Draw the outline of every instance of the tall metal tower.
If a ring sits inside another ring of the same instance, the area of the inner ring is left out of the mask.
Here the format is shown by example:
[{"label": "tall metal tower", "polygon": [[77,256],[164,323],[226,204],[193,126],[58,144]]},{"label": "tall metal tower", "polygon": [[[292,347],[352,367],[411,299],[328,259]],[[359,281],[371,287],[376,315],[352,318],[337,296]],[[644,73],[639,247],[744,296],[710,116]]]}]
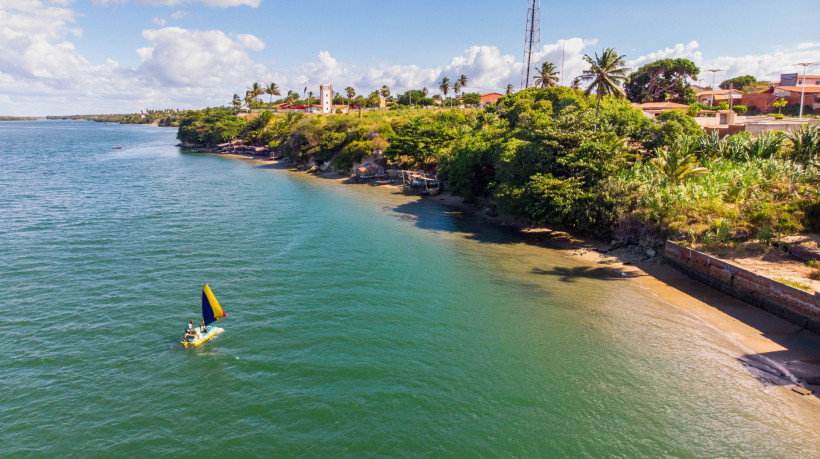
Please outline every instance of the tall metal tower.
[{"label": "tall metal tower", "polygon": [[525,50],[523,62],[521,85],[521,89],[525,89],[531,86],[535,76],[535,67],[540,56],[541,48],[541,27],[540,0],[532,0],[528,10],[525,34]]}]

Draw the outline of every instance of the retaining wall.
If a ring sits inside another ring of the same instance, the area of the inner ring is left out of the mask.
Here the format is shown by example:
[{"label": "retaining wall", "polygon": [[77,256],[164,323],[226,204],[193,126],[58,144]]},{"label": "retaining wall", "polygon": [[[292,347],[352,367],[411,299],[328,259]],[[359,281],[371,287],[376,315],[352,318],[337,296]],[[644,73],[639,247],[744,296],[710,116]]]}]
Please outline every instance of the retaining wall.
[{"label": "retaining wall", "polygon": [[667,263],[691,277],[731,296],[756,306],[820,335],[820,294],[812,294],[753,273],[734,265],[667,240],[665,247],[664,259]]}]

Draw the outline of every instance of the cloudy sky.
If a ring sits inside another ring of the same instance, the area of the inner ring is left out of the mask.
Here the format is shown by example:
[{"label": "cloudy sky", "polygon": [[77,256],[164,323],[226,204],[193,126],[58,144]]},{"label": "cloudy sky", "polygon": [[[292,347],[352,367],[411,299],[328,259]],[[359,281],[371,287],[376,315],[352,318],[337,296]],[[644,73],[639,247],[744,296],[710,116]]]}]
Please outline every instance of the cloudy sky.
[{"label": "cloudy sky", "polygon": [[[470,80],[468,91],[500,91],[509,83],[520,86],[527,0],[70,0],[0,0],[0,115],[45,115],[137,112],[142,109],[193,108],[228,104],[234,92],[241,94],[254,82],[276,82],[281,88],[301,91],[306,86],[317,92],[319,83],[328,82],[338,90],[350,85],[365,93],[386,84],[395,93],[411,88],[435,88],[440,77],[466,74]],[[820,62],[820,8],[815,0],[793,0],[786,6],[755,0],[736,1],[660,0],[562,2],[542,0],[541,57],[563,67],[565,84],[585,68],[581,57],[611,46],[626,56],[631,68],[665,57],[686,57],[704,68],[722,68],[717,80],[747,74],[763,79],[777,79],[781,73],[798,72],[797,62]],[[704,72],[702,84],[711,84],[711,74]]]}]

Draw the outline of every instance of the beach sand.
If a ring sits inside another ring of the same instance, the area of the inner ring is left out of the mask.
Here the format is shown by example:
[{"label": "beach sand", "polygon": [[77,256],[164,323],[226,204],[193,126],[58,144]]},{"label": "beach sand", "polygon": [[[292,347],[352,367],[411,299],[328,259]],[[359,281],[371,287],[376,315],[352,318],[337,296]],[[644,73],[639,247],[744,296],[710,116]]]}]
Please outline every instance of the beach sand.
[{"label": "beach sand", "polygon": [[[632,282],[636,282],[669,305],[693,318],[722,337],[727,349],[733,350],[734,355],[763,386],[773,386],[783,392],[783,396],[793,398],[807,409],[807,415],[820,419],[820,337],[761,309],[731,297],[691,279],[656,258],[647,257],[645,252],[634,246],[611,250],[601,242],[576,237],[564,232],[543,228],[528,228],[516,219],[502,216],[489,217],[481,206],[465,204],[461,198],[445,192],[437,196],[425,198],[403,194],[400,187],[389,185],[351,184],[348,186],[367,187],[376,195],[390,196],[391,202],[402,199],[409,202],[421,199],[431,199],[452,208],[456,211],[515,229],[530,243],[559,251],[566,256],[596,266],[619,270]],[[250,155],[236,154],[218,154],[251,161],[260,166],[306,176],[305,172],[292,169],[289,162],[271,161]],[[316,174],[315,179],[344,183],[349,177],[336,173]],[[813,391],[813,395],[805,396],[806,388]]]}]

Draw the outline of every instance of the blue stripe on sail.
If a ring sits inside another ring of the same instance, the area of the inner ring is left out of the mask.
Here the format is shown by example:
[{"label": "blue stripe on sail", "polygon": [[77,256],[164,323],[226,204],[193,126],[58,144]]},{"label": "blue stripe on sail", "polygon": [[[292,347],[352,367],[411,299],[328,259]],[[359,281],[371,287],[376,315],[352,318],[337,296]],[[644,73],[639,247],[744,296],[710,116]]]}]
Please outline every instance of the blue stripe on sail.
[{"label": "blue stripe on sail", "polygon": [[202,314],[205,325],[208,325],[217,320],[215,316],[213,308],[210,303],[204,290],[202,296]]}]

